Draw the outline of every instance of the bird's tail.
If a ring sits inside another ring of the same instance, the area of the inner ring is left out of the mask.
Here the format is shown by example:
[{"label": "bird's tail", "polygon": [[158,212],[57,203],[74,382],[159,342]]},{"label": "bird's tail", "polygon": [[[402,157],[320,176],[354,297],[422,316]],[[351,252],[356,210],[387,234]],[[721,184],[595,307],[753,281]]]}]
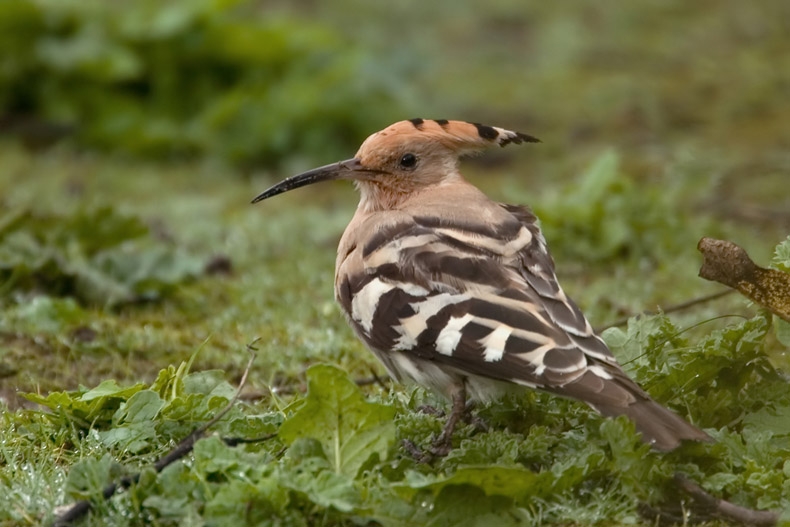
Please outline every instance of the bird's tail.
[{"label": "bird's tail", "polygon": [[637,431],[641,432],[643,440],[657,450],[668,451],[677,448],[683,440],[706,441],[712,441],[711,437],[706,433],[688,422],[673,412],[646,396],[627,406],[592,405],[595,409],[605,416],[614,417],[621,415],[625,415],[635,423]]}]

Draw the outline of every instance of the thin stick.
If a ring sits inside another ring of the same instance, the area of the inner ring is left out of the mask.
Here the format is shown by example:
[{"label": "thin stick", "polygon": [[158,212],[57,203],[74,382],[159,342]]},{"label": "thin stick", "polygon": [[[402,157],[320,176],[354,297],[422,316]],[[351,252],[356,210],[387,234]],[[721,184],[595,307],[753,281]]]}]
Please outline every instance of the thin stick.
[{"label": "thin stick", "polygon": [[[370,384],[374,383],[378,384],[382,389],[386,390],[387,387],[383,379],[378,376],[375,370],[371,366],[370,370],[372,377],[373,382]],[[363,386],[362,381],[363,383],[364,379],[358,379],[355,383],[359,386]]]},{"label": "thin stick", "polygon": [[670,313],[679,311],[726,296],[734,292],[732,289],[725,289],[711,294],[699,297],[663,308],[661,308],[657,311],[644,311],[624,317],[606,325],[594,328],[595,332],[599,333],[611,327],[618,327],[627,324],[628,320],[634,316],[641,315],[651,316],[660,313]]},{"label": "thin stick", "polygon": [[[221,410],[210,420],[192,432],[173,449],[157,461],[154,465],[157,472],[161,472],[164,468],[185,456],[192,451],[195,443],[204,436],[208,429],[221,420],[232,408],[239,398],[255,358],[254,341],[246,346],[250,357],[236,391],[225,407]],[[65,527],[87,514],[92,507],[90,500],[81,500],[73,505],[54,520],[53,527]],[[120,488],[126,489],[139,480],[140,473],[124,477],[118,482],[107,485],[103,490],[102,495],[105,500],[110,499],[116,492]]]},{"label": "thin stick", "polygon": [[771,527],[777,525],[779,518],[779,513],[772,511],[763,511],[750,509],[736,505],[728,501],[714,497],[697,484],[679,472],[674,478],[680,488],[694,498],[704,510],[710,511],[713,516],[734,523],[759,527]]}]

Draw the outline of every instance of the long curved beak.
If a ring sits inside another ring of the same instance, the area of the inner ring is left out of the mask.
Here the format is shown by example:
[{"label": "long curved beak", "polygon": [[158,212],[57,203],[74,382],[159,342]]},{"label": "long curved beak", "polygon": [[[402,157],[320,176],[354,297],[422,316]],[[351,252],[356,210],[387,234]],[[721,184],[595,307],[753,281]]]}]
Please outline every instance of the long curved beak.
[{"label": "long curved beak", "polygon": [[323,166],[288,178],[267,189],[252,200],[253,204],[277,195],[294,189],[323,181],[327,181],[339,179],[356,179],[362,173],[369,173],[377,171],[365,168],[357,157],[347,160]]}]

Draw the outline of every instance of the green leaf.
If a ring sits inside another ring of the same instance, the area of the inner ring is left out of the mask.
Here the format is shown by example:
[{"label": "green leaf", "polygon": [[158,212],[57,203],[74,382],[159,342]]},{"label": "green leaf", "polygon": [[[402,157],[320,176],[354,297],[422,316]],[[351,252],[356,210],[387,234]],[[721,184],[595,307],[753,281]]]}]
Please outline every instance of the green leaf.
[{"label": "green leaf", "polygon": [[331,508],[346,512],[354,510],[361,504],[361,496],[352,476],[334,471],[330,463],[325,459],[316,457],[302,459],[298,464],[291,466],[289,471],[281,471],[280,476],[281,484],[291,489],[304,494],[310,501],[322,507]]},{"label": "green leaf", "polygon": [[[284,16],[288,9],[274,16],[262,16],[249,2],[189,0],[162,3],[146,1],[120,5],[72,1],[41,5],[32,0],[0,1],[1,47],[9,58],[0,72],[0,103],[6,113],[24,107],[25,117],[47,129],[61,123],[74,128],[71,138],[84,146],[168,159],[202,154],[248,165],[261,162],[271,165],[309,153],[316,158],[332,158],[356,146],[357,140],[381,123],[395,121],[410,89],[404,80],[408,65],[398,53],[375,51],[347,36],[340,30],[309,16]],[[129,90],[128,85],[146,86],[145,90]],[[38,136],[26,127],[21,135]],[[25,5],[26,9],[9,9],[14,4]]]},{"label": "green leaf", "polygon": [[122,404],[113,417],[112,429],[99,432],[99,436],[106,445],[119,447],[130,452],[137,453],[149,447],[156,436],[156,427],[151,425],[165,404],[156,392],[149,390],[142,390],[131,396],[128,401]]},{"label": "green leaf", "polygon": [[206,504],[203,514],[204,521],[209,525],[271,525],[273,517],[280,520],[289,515],[287,508],[290,504],[290,498],[288,489],[281,486],[275,478],[266,478],[255,481],[232,480],[222,485]]},{"label": "green leaf", "polygon": [[113,397],[125,399],[130,397],[134,394],[145,388],[145,385],[141,383],[126,387],[119,386],[116,381],[111,379],[104,381],[94,388],[86,392],[80,396],[80,401],[91,401],[103,397]]},{"label": "green leaf", "polygon": [[773,319],[773,323],[775,334],[780,343],[786,347],[790,349],[790,323],[774,315]]},{"label": "green leaf", "polygon": [[662,354],[667,346],[678,347],[685,346],[686,342],[678,336],[679,331],[665,315],[631,317],[628,321],[626,332],[618,328],[607,328],[601,335],[627,373],[633,376],[637,376],[645,369],[655,369],[663,367],[663,362],[667,359]]},{"label": "green leaf", "polygon": [[191,373],[183,377],[183,394],[200,394],[221,397],[229,400],[234,396],[236,389],[230,385],[226,379],[226,373],[221,370],[206,370],[198,372]]},{"label": "green leaf", "polygon": [[[92,282],[97,283],[100,277],[108,277],[108,283],[119,283],[118,291],[128,291],[141,298],[156,299],[175,285],[197,276],[201,273],[203,266],[202,260],[177,249],[160,245],[149,246],[138,244],[128,244],[99,253],[90,263],[99,273]],[[125,295],[114,301],[124,301],[129,294]]]},{"label": "green leaf", "polygon": [[36,296],[28,302],[4,312],[0,325],[8,330],[23,331],[35,334],[55,334],[64,332],[71,326],[76,326],[85,320],[86,314],[72,298],[61,299],[44,296]]},{"label": "green leaf", "polygon": [[781,435],[790,436],[790,403],[776,407],[773,405],[766,406],[755,412],[749,414],[744,417],[744,424],[752,426],[756,430],[769,431],[776,435]]},{"label": "green leaf", "polygon": [[206,498],[205,494],[207,490],[205,482],[198,479],[196,472],[193,468],[184,463],[173,463],[157,474],[150,468],[143,471],[139,483],[130,488],[130,492],[134,494],[137,502],[142,504],[143,510],[147,513],[154,512],[157,516],[186,523],[185,519],[199,517],[198,510]]},{"label": "green leaf", "polygon": [[372,455],[378,455],[380,460],[386,459],[388,450],[395,440],[394,409],[382,404],[366,402],[359,388],[342,370],[330,365],[315,365],[307,370],[308,393],[301,408],[284,422],[279,431],[280,438],[289,445],[299,438],[316,438],[321,444],[334,472],[345,474],[353,478]]},{"label": "green leaf", "polygon": [[75,499],[100,499],[103,489],[120,474],[120,465],[108,454],[104,454],[100,459],[90,458],[75,463],[69,472],[65,490],[68,495]]},{"label": "green leaf", "polygon": [[145,388],[145,384],[137,384],[127,387],[120,387],[114,379],[103,382],[93,390],[72,392],[52,392],[45,397],[38,394],[23,394],[27,399],[47,407],[58,413],[64,414],[77,421],[81,427],[91,425],[101,426],[110,422],[113,416],[124,401]]},{"label": "green leaf", "polygon": [[194,447],[195,466],[202,473],[210,477],[214,480],[221,480],[223,476],[229,479],[233,479],[243,474],[248,478],[253,478],[263,475],[268,475],[273,469],[266,464],[271,460],[266,452],[249,452],[243,447],[233,447],[226,444],[217,436],[210,436],[197,442]]},{"label": "green leaf", "polygon": [[157,299],[171,291],[174,286],[199,275],[203,267],[201,260],[179,249],[154,240],[140,218],[121,214],[111,207],[81,209],[66,215],[34,213],[26,210],[12,212],[0,218],[0,283],[5,282],[0,290],[0,295],[7,295],[15,291],[29,291],[57,296],[72,296],[84,304],[111,305],[143,299]]},{"label": "green leaf", "polygon": [[536,524],[529,520],[523,509],[515,507],[511,498],[499,495],[491,496],[475,485],[459,484],[461,485],[448,485],[441,488],[435,497],[418,495],[411,509],[406,509],[396,500],[389,500],[376,508],[372,517],[387,526],[429,525],[433,526],[448,525],[467,527],[486,527],[494,525],[503,527]]},{"label": "green leaf", "polygon": [[582,203],[593,203],[603,198],[608,192],[610,187],[616,180],[618,176],[619,166],[620,161],[618,153],[613,150],[607,150],[596,158],[581,177],[580,182],[572,198]]},{"label": "green leaf", "polygon": [[437,494],[448,485],[471,485],[477,487],[489,496],[495,495],[508,497],[516,499],[528,496],[543,496],[550,490],[552,477],[549,473],[538,474],[520,466],[509,467],[492,465],[461,467],[449,476],[429,475],[413,471],[407,472],[405,481],[392,485],[403,496],[410,499],[418,489],[427,489]]},{"label": "green leaf", "polygon": [[790,272],[790,235],[785,240],[776,246],[774,256],[772,262],[775,267],[786,272]]}]

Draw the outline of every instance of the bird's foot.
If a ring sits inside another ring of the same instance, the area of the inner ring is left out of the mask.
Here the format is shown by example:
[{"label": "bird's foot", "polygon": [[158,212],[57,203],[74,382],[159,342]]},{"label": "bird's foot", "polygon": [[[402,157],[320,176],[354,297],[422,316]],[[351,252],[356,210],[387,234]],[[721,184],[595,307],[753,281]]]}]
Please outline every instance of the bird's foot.
[{"label": "bird's foot", "polygon": [[428,450],[433,457],[444,457],[448,455],[452,449],[452,435],[446,433],[446,429],[434,440]]},{"label": "bird's foot", "polygon": [[476,415],[472,415],[470,414],[465,420],[466,423],[471,425],[475,428],[475,433],[488,432],[490,428],[486,421],[482,418]]},{"label": "bird's foot", "polygon": [[436,459],[447,456],[452,449],[452,437],[441,433],[431,444],[427,449],[423,449],[417,446],[413,441],[406,439],[402,440],[402,446],[407,452],[417,463],[424,464],[430,463]]},{"label": "bird's foot", "polygon": [[402,442],[402,446],[407,452],[417,463],[422,464],[427,464],[431,462],[434,458],[433,454],[428,450],[424,450],[419,447],[412,441],[408,439],[404,439]]},{"label": "bird's foot", "polygon": [[417,409],[420,413],[433,416],[439,417],[443,417],[447,414],[444,410],[438,409],[436,407],[429,405],[420,405]]},{"label": "bird's foot", "polygon": [[487,432],[489,428],[488,424],[480,417],[476,414],[474,412],[476,405],[474,401],[470,401],[465,404],[464,409],[460,417],[464,423],[471,425],[475,428],[475,432]]}]

